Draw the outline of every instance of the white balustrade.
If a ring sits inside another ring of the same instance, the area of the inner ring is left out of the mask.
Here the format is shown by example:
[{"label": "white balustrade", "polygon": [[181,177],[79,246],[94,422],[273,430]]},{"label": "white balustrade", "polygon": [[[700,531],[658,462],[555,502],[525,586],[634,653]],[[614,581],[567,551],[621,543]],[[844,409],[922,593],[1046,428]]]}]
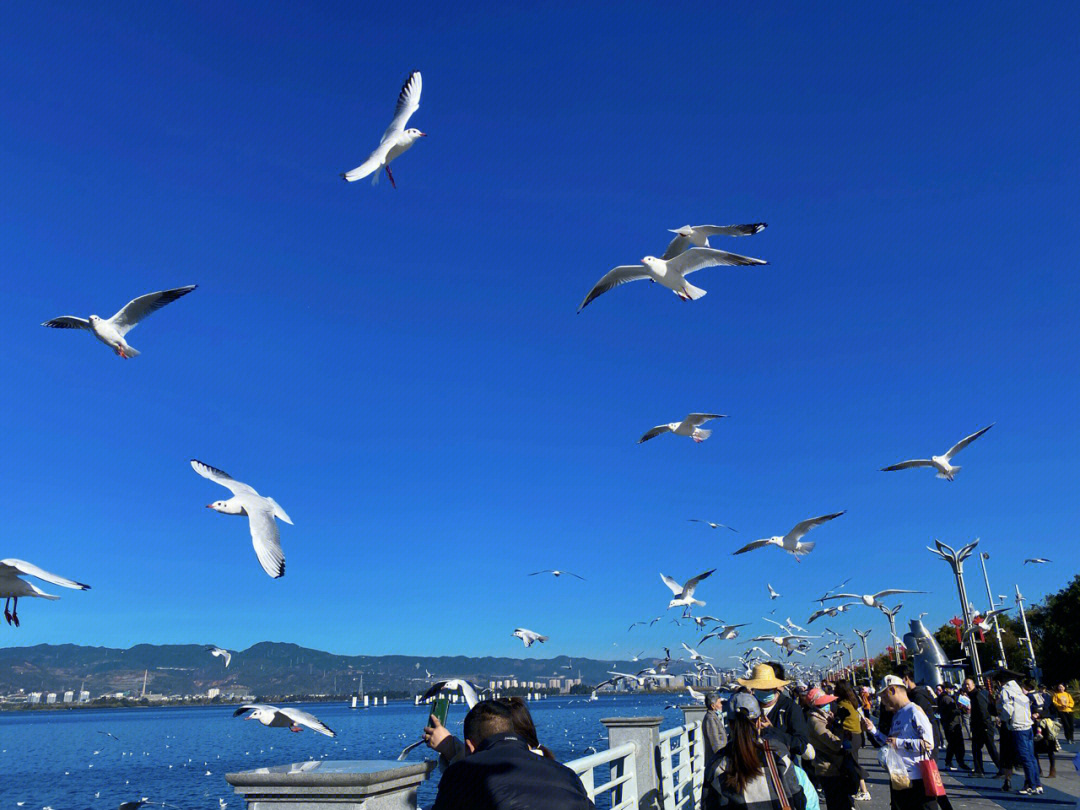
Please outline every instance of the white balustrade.
[{"label": "white balustrade", "polygon": [[[591,801],[597,803],[597,798],[609,794],[611,810],[637,810],[639,802],[636,766],[637,744],[629,742],[617,747],[565,763],[570,768],[580,777]],[[596,786],[596,772],[599,768],[602,777],[608,779],[601,784]]]}]

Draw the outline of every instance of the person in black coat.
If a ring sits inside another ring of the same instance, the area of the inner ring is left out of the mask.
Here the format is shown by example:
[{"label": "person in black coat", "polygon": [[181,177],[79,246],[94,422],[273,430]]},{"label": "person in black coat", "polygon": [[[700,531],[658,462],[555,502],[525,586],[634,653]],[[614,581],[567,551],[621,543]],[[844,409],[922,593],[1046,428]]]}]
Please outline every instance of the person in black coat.
[{"label": "person in black coat", "polygon": [[937,704],[946,743],[946,748],[944,764],[950,770],[955,770],[952,764],[955,760],[957,767],[964,771],[971,770],[964,761],[965,751],[961,713],[961,709],[956,700],[955,687],[951,684],[946,684],[944,690],[937,700]]},{"label": "person in black coat", "polygon": [[990,692],[984,688],[977,688],[972,678],[964,681],[964,690],[971,702],[970,724],[971,728],[971,746],[975,775],[985,775],[983,764],[983,748],[985,748],[1000,776],[1000,762],[995,740],[995,729],[994,720],[996,714]]},{"label": "person in black coat", "polygon": [[450,765],[441,778],[433,810],[575,810],[595,810],[579,778],[571,769],[549,758],[532,753],[524,739],[515,731],[510,710],[496,700],[479,702],[467,715],[464,724],[464,734],[470,755]]},{"label": "person in black coat", "polygon": [[935,758],[942,745],[942,735],[941,728],[936,716],[936,704],[937,696],[929,686],[916,686],[912,670],[908,669],[903,672],[902,676],[910,701],[916,704],[927,716],[932,726],[934,743],[934,747],[930,754],[930,758]]}]

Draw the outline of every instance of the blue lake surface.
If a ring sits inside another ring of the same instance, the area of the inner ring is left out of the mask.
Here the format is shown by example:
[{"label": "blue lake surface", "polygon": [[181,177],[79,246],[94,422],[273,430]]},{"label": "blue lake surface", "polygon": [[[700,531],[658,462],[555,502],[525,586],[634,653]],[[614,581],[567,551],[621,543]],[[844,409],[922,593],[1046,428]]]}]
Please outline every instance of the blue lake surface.
[{"label": "blue lake surface", "polygon": [[[0,713],[0,810],[22,806],[23,810],[95,808],[116,808],[120,803],[145,797],[185,808],[218,808],[222,798],[232,810],[242,810],[243,803],[223,777],[225,773],[312,759],[395,759],[405,745],[419,739],[428,711],[409,702],[392,702],[384,706],[354,710],[344,703],[300,704],[337,732],[336,739],[310,732],[292,733],[232,717],[234,706],[17,712]],[[685,695],[604,696],[593,702],[570,698],[553,698],[529,703],[540,740],[563,762],[606,748],[606,730],[598,721],[606,716],[664,715],[663,730],[683,723],[682,713],[663,706],[685,702]],[[450,707],[447,726],[460,737],[465,706],[458,703]],[[437,776],[419,789],[419,806],[431,807],[437,787]],[[436,756],[424,745],[409,754],[409,762]]]}]

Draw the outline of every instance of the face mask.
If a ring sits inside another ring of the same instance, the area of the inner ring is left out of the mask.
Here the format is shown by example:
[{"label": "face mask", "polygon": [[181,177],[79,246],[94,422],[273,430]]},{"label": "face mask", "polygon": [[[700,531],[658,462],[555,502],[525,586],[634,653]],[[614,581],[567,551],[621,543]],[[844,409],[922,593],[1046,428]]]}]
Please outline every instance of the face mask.
[{"label": "face mask", "polygon": [[777,696],[776,692],[769,690],[754,690],[754,694],[759,703],[763,705],[768,705],[775,701]]}]

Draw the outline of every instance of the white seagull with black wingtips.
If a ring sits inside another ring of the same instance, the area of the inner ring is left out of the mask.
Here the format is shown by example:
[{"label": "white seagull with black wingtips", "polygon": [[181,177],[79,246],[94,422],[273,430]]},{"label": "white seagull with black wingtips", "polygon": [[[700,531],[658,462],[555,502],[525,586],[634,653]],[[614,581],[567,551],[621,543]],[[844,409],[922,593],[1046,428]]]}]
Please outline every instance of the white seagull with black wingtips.
[{"label": "white seagull with black wingtips", "polygon": [[668,229],[677,236],[670,242],[661,259],[668,260],[694,247],[710,247],[709,236],[725,235],[734,237],[749,236],[759,233],[767,227],[767,223],[752,223],[754,224],[720,226],[714,225],[702,225],[696,226],[686,225],[677,229]]},{"label": "white seagull with black wingtips", "polygon": [[132,300],[110,318],[103,319],[96,315],[90,315],[88,320],[74,316],[62,316],[43,322],[43,326],[61,329],[83,329],[89,331],[98,339],[110,347],[120,358],[129,359],[141,354],[127,343],[125,337],[141,320],[157,310],[196,289],[197,285],[190,285],[184,287],[150,293]]},{"label": "white seagull with black wingtips", "polygon": [[964,438],[940,456],[933,456],[929,459],[919,459],[909,460],[882,468],[882,471],[891,471],[922,467],[934,468],[937,472],[936,478],[952,481],[962,468],[958,465],[954,466],[950,463],[952,458],[971,443],[993,427],[994,423]]},{"label": "white seagull with black wingtips", "polygon": [[226,473],[193,458],[190,465],[201,476],[217,483],[233,492],[233,497],[224,501],[218,500],[206,506],[222,514],[247,515],[253,545],[261,565],[269,576],[278,578],[284,575],[285,564],[276,517],[292,526],[293,522],[273,498],[260,496],[252,487],[234,479]]},{"label": "white seagull with black wingtips", "polygon": [[[0,598],[5,599],[4,617],[9,624],[20,625],[17,613],[17,605],[19,597],[33,597],[59,601],[60,597],[46,593],[31,583],[19,578],[23,576],[31,576],[62,587],[83,590],[88,590],[90,586],[53,574],[25,561],[11,558],[0,560]],[[13,609],[9,612],[8,604],[14,599]]]},{"label": "white seagull with black wingtips", "polygon": [[418,110],[422,86],[420,71],[413,71],[407,79],[400,92],[394,118],[385,132],[378,146],[361,165],[340,175],[346,182],[352,182],[374,174],[372,185],[377,183],[380,169],[385,169],[392,186],[397,187],[389,166],[394,159],[404,153],[421,137],[425,137],[426,133],[414,128],[405,128],[409,118]]},{"label": "white seagull with black wingtips", "polygon": [[329,737],[336,737],[336,733],[311,714],[295,708],[280,708],[265,704],[244,704],[234,712],[234,716],[239,716],[249,711],[251,713],[244,720],[256,720],[268,727],[284,727],[295,733],[300,732],[305,727]]},{"label": "white seagull with black wingtips", "polygon": [[823,523],[834,519],[845,513],[842,511],[805,520],[799,523],[783,537],[775,536],[754,541],[737,550],[732,554],[741,554],[756,549],[774,545],[791,554],[799,561],[799,557],[812,551],[815,546],[815,542],[802,542],[801,538],[807,534],[810,530]]},{"label": "white seagull with black wingtips", "polygon": [[676,435],[690,437],[696,443],[701,443],[709,437],[712,431],[708,429],[703,429],[699,426],[715,418],[727,418],[722,414],[700,413],[690,413],[683,421],[664,424],[652,428],[639,439],[637,443],[642,443],[665,433],[671,432]]},{"label": "white seagull with black wingtips", "polygon": [[685,276],[704,268],[721,265],[730,266],[767,265],[768,261],[708,248],[694,248],[667,260],[646,255],[637,265],[615,267],[603,276],[589,292],[579,307],[578,313],[600,295],[626,282],[649,279],[669,289],[685,301],[698,299],[707,294],[705,290],[695,287],[687,282]]}]

